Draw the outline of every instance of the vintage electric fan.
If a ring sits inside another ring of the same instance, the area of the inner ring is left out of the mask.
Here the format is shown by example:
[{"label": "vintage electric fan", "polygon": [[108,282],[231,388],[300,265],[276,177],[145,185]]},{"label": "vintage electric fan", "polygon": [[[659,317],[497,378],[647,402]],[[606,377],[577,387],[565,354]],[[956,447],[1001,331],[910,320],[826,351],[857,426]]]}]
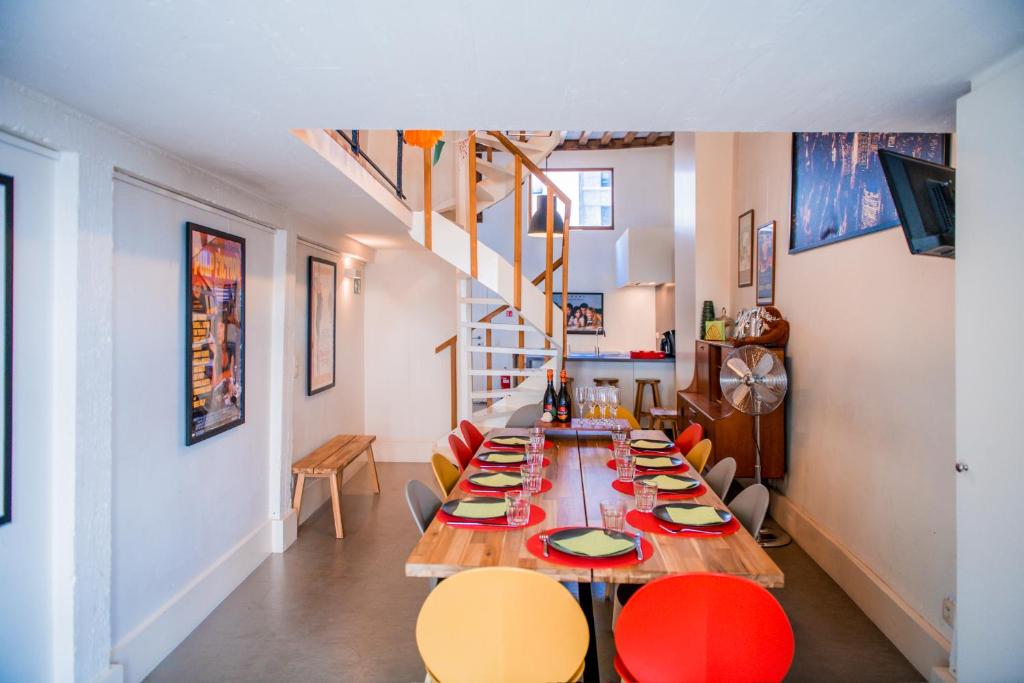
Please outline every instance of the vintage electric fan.
[{"label": "vintage electric fan", "polygon": [[[756,483],[762,484],[760,446],[760,416],[771,413],[783,403],[788,387],[787,374],[782,361],[768,349],[761,346],[751,345],[733,349],[726,358],[720,371],[720,385],[724,398],[737,410],[754,418],[755,464],[754,474]],[[775,547],[789,544],[790,538],[784,531],[762,526],[757,540],[764,546]]]}]

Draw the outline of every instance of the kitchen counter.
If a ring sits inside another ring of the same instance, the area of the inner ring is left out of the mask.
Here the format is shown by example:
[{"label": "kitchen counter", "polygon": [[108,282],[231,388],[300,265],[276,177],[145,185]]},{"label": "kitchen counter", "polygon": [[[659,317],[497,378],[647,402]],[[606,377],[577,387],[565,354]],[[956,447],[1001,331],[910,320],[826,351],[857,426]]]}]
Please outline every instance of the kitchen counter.
[{"label": "kitchen counter", "polygon": [[[657,359],[630,358],[627,352],[604,352],[598,355],[593,353],[570,352],[567,356],[566,367],[576,386],[593,384],[596,377],[613,377],[619,379],[620,403],[635,413],[634,402],[637,379],[660,379],[659,390],[662,406],[674,407],[676,399],[675,388],[675,356]],[[650,407],[650,394],[645,395],[645,406]]]},{"label": "kitchen counter", "polygon": [[574,353],[570,352],[567,356],[567,361],[617,362],[637,362],[674,363],[676,357],[672,356],[661,358],[631,358],[628,354],[608,353],[604,353],[597,355],[590,353]]}]

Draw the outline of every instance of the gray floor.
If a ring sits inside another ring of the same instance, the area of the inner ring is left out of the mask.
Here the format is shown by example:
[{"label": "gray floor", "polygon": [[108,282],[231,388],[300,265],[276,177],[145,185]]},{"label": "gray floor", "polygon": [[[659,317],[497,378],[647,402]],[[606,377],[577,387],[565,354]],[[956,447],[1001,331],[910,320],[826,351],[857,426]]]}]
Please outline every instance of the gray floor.
[{"label": "gray floor", "polygon": [[[417,478],[434,486],[428,465],[383,463],[379,465],[382,496],[372,495],[364,468],[343,487],[346,539],[336,541],[328,505],[320,509],[300,530],[297,542],[284,554],[271,556],[145,679],[152,682],[295,681],[407,682],[424,680],[413,636],[417,612],[428,591],[426,580],[405,578],[403,562],[418,536],[405,504],[402,487],[409,478]],[[796,637],[796,654],[788,682],[900,683],[923,680],[901,654],[817,565],[796,544],[770,552],[785,573],[787,587],[775,592],[792,622]],[[615,680],[611,659],[610,603],[600,599],[600,590],[594,590],[602,680]]]}]

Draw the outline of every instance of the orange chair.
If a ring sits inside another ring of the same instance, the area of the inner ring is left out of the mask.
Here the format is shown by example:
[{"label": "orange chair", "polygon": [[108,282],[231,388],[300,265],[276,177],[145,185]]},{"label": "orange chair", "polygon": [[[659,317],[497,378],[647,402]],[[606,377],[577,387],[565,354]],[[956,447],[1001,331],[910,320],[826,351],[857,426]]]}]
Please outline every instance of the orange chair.
[{"label": "orange chair", "polygon": [[460,424],[460,428],[466,443],[472,453],[476,452],[484,441],[484,437],[474,424],[464,419]]},{"label": "orange chair", "polygon": [[459,465],[460,471],[464,471],[473,457],[473,453],[465,443],[454,434],[450,434],[448,438],[449,444],[454,454]]},{"label": "orange chair", "polygon": [[682,431],[676,440],[675,443],[682,454],[687,454],[699,442],[704,438],[704,431],[702,426],[698,423],[692,423],[687,428]]},{"label": "orange chair", "polygon": [[696,683],[765,683],[782,681],[789,669],[794,655],[794,635],[789,621],[779,602],[763,587],[747,579],[728,575],[697,573],[671,576],[653,581],[640,588],[623,608],[614,629],[616,654],[615,667],[623,681],[688,681]]}]

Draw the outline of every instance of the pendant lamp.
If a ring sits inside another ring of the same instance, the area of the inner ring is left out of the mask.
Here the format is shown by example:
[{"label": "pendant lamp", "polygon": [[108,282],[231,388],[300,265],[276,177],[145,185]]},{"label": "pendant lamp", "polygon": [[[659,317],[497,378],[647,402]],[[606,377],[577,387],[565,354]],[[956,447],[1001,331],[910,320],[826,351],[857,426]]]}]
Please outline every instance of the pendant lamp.
[{"label": "pendant lamp", "polygon": [[[546,237],[547,231],[547,202],[548,198],[545,194],[537,196],[538,206],[536,211],[529,221],[527,235],[535,237]],[[553,233],[555,237],[563,235],[564,222],[562,216],[555,210],[553,225]],[[557,208],[557,199],[555,199],[555,205]]]}]

